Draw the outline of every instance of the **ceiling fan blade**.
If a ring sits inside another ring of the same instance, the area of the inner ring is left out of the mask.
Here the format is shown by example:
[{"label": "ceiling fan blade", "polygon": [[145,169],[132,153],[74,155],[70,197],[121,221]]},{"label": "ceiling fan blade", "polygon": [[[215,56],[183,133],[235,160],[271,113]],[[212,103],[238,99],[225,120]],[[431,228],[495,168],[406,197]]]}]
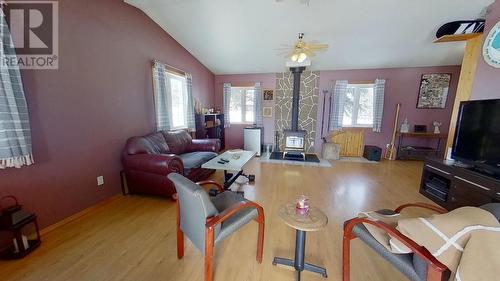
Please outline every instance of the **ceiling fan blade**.
[{"label": "ceiling fan blade", "polygon": [[303,54],[304,52],[307,56],[311,57],[315,55],[314,52],[307,50],[303,50]]},{"label": "ceiling fan blade", "polygon": [[312,49],[327,49],[329,48],[328,44],[308,44],[307,46]]}]

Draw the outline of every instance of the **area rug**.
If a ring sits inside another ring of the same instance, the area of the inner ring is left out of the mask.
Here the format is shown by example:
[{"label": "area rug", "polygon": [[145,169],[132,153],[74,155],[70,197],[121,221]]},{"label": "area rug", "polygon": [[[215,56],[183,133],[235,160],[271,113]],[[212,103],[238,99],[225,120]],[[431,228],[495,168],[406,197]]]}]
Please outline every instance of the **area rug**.
[{"label": "area rug", "polygon": [[375,161],[371,161],[363,157],[342,157],[337,161],[345,162],[349,162],[364,163],[377,164],[380,162]]},{"label": "area rug", "polygon": [[331,163],[329,161],[322,159],[320,159],[315,155],[318,162],[310,162],[291,160],[286,160],[282,159],[282,155],[277,155],[280,157],[277,159],[272,159],[269,157],[273,154],[264,153],[259,159],[259,162],[264,163],[282,164],[293,165],[303,166],[322,167],[332,167]]}]

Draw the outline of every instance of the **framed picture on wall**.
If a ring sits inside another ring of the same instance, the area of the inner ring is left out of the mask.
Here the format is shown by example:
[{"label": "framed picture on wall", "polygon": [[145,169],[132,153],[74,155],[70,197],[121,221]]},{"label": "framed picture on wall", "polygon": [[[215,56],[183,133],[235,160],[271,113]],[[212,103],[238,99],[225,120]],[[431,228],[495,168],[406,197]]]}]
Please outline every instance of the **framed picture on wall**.
[{"label": "framed picture on wall", "polygon": [[263,107],[263,117],[270,118],[273,116],[273,107]]},{"label": "framed picture on wall", "polygon": [[264,89],[263,92],[263,100],[266,101],[273,101],[274,99],[274,90],[270,89]]},{"label": "framed picture on wall", "polygon": [[419,93],[417,103],[417,108],[426,109],[443,109],[445,108],[450,85],[451,79],[451,74],[423,74],[421,80]]}]

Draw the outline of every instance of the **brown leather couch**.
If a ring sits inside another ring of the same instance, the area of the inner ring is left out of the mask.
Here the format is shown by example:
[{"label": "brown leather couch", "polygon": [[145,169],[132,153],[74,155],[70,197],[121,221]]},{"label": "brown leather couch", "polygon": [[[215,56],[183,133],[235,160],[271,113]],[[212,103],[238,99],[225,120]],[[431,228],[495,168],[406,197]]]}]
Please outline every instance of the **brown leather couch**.
[{"label": "brown leather couch", "polygon": [[166,176],[170,173],[178,173],[186,177],[195,182],[203,180],[210,176],[214,170],[200,168],[202,164],[215,157],[220,149],[220,140],[216,139],[191,139],[193,138],[184,130],[171,132],[164,131],[142,136],[133,137],[127,140],[121,159],[123,165],[129,192],[135,194],[146,194],[170,197],[176,193],[174,185]]}]

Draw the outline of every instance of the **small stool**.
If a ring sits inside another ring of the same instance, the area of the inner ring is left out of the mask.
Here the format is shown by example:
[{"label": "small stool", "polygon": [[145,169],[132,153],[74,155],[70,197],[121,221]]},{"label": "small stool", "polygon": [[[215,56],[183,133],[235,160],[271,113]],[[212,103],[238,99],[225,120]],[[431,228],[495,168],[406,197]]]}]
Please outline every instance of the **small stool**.
[{"label": "small stool", "polygon": [[295,204],[289,203],[279,209],[279,217],[289,226],[296,229],[296,237],[295,256],[294,260],[278,257],[274,257],[272,264],[275,265],[279,264],[287,266],[294,267],[296,271],[297,281],[301,281],[301,272],[304,270],[321,274],[325,278],[327,278],[327,274],[326,269],[321,267],[304,262],[305,248],[306,232],[311,231],[317,231],[327,225],[328,219],[326,215],[320,210],[314,207],[310,207],[309,213],[306,215],[297,214],[295,208]]},{"label": "small stool", "polygon": [[340,145],[336,143],[329,143],[325,142],[324,144],[323,142],[322,154],[322,158],[326,160],[339,160],[340,158]]}]

